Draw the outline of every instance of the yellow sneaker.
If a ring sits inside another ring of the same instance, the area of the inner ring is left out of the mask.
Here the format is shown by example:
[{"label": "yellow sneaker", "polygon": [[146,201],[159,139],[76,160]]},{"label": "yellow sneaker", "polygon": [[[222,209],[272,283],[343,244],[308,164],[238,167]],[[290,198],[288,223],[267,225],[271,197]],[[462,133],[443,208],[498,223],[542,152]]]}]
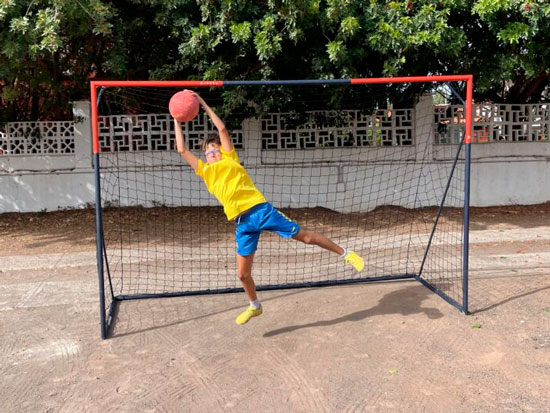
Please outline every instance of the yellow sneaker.
[{"label": "yellow sneaker", "polygon": [[356,253],[352,251],[349,251],[345,258],[344,258],[346,262],[350,263],[358,272],[362,271],[364,267],[364,262],[362,258]]},{"label": "yellow sneaker", "polygon": [[261,315],[263,311],[261,304],[258,309],[255,309],[251,306],[250,306],[236,318],[236,323],[240,325],[247,323],[251,318]]}]

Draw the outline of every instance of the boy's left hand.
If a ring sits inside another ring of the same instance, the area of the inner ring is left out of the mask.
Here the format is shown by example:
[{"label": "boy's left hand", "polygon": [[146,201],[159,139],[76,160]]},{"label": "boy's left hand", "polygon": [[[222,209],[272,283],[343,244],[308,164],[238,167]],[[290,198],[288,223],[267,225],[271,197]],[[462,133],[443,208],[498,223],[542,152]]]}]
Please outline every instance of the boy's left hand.
[{"label": "boy's left hand", "polygon": [[198,93],[194,91],[190,91],[192,96],[194,96],[198,100],[201,105],[204,105],[205,103],[205,102],[202,98]]}]

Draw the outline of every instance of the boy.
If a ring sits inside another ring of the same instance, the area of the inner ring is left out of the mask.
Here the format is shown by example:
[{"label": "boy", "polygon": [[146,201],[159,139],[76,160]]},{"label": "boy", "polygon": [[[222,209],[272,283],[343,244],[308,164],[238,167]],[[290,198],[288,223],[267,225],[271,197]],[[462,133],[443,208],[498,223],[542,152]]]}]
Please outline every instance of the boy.
[{"label": "boy", "polygon": [[199,95],[194,93],[203,109],[218,130],[219,136],[210,136],[200,144],[206,159],[206,163],[199,159],[190,151],[186,150],[180,122],[174,118],[177,150],[181,157],[194,169],[196,174],[203,179],[208,189],[220,202],[229,221],[234,220],[236,224],[235,232],[237,247],[236,255],[238,276],[247,295],[250,303],[249,307],[237,317],[236,322],[241,325],[262,314],[263,310],[258,300],[254,281],[251,275],[253,261],[261,231],[265,230],[275,232],[284,238],[292,238],[307,244],[314,244],[340,255],[358,271],[362,271],[364,264],[362,258],[354,252],[342,248],[324,236],[304,229],[272,206],[255,186],[245,170],[241,165],[224,123]]}]

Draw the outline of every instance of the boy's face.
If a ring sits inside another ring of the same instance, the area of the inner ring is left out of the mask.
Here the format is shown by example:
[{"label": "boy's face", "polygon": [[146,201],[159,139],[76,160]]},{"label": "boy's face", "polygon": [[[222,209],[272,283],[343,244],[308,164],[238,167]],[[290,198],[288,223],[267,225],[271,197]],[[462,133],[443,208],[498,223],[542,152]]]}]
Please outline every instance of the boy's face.
[{"label": "boy's face", "polygon": [[220,160],[221,160],[221,158],[220,145],[219,145],[215,143],[211,143],[207,145],[207,146],[204,153],[205,154],[206,162],[210,164],[210,163],[214,163]]}]

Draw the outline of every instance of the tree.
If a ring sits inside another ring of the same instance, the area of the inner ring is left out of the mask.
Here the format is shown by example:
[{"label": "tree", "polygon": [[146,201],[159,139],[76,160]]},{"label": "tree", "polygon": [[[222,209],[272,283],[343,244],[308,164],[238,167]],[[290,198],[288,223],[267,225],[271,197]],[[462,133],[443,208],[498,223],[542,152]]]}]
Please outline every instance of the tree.
[{"label": "tree", "polygon": [[478,0],[473,3],[472,20],[464,30],[471,41],[465,49],[464,65],[478,75],[477,84],[477,98],[519,103],[536,102],[550,98],[547,93],[550,82],[550,17],[550,3],[546,0]]},{"label": "tree", "polygon": [[[119,2],[117,6],[98,0],[47,0],[39,1],[5,0],[0,3],[0,21],[4,22],[0,31],[0,54],[2,61],[0,68],[0,120],[17,120],[60,119],[69,117],[70,101],[89,97],[89,80],[93,78],[138,78],[147,79],[151,69],[170,61],[169,56],[174,55],[177,48],[176,42],[170,43],[170,29],[151,20],[156,10],[152,1]],[[145,42],[151,38],[157,47],[151,47]]]},{"label": "tree", "polygon": [[[4,22],[0,34],[2,61],[0,68],[2,111],[2,120],[52,118],[65,117],[70,99],[81,97],[85,86],[85,80],[93,70],[92,62],[102,59],[102,39],[112,30],[108,20],[112,15],[113,11],[97,2],[96,7],[89,10],[82,8],[77,2],[65,1],[33,2],[10,0],[0,3],[0,19]],[[93,13],[96,17],[95,21],[89,16]]]},{"label": "tree", "polygon": [[[250,79],[332,78],[471,73],[475,76],[474,98],[498,101],[525,102],[545,99],[550,81],[550,50],[546,39],[550,38],[550,5],[547,0],[419,0],[397,1],[371,0],[269,0],[258,2],[243,0],[129,0],[114,2],[95,0],[1,0],[0,19],[4,24],[0,30],[0,92],[1,120],[59,118],[67,115],[69,100],[87,98],[89,78],[132,79]],[[288,90],[263,92],[259,89],[234,88],[225,92],[225,110],[244,109],[252,100],[259,111],[288,106]],[[332,106],[351,98],[332,88],[327,100]],[[404,95],[403,90],[395,91],[389,87],[389,95]]]},{"label": "tree", "polygon": [[[466,41],[462,32],[448,26],[447,22],[452,6],[431,0],[415,1],[366,2],[362,0],[287,0],[260,2],[251,2],[243,0],[227,1],[198,1],[200,16],[188,16],[175,8],[171,24],[178,28],[180,60],[171,67],[163,67],[161,71],[154,71],[155,77],[176,78],[185,73],[194,73],[196,78],[213,79],[280,79],[362,77],[442,73],[436,59],[458,59],[462,48]],[[285,98],[283,91],[262,94],[261,89],[251,92],[241,89],[227,90],[227,103],[233,108],[238,105],[244,106],[252,99],[260,109],[276,109],[278,102],[288,108],[289,100]],[[343,100],[343,96],[328,96],[332,103]]]}]

